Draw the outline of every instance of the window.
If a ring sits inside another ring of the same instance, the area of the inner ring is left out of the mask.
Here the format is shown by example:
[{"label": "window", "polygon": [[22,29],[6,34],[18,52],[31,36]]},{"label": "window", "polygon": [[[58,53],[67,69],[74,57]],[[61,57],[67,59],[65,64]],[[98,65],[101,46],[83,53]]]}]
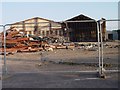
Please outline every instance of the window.
[{"label": "window", "polygon": [[39,31],[39,34],[41,34],[41,31]]},{"label": "window", "polygon": [[45,31],[42,31],[42,35],[44,36],[45,35]]},{"label": "window", "polygon": [[30,32],[29,30],[29,34],[32,34],[31,30]]},{"label": "window", "polygon": [[60,29],[59,34],[61,37],[62,35],[62,31]]},{"label": "window", "polygon": [[46,31],[46,35],[48,36],[49,35],[49,31]]},{"label": "window", "polygon": [[55,32],[55,35],[57,35],[57,29]]},{"label": "window", "polygon": [[53,34],[53,31],[50,31],[50,34]]}]

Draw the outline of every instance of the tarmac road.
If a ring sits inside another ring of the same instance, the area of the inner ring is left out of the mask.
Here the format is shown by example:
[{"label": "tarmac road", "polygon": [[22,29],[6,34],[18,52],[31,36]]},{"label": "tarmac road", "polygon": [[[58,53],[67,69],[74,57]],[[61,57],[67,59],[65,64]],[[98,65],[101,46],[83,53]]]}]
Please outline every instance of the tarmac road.
[{"label": "tarmac road", "polygon": [[4,76],[3,75],[3,80],[2,84],[3,88],[118,88],[118,76],[117,76],[118,74],[114,72],[115,73],[111,72],[113,73],[107,73],[106,75],[106,79],[101,79],[97,77],[97,73],[95,72],[88,73],[72,72],[47,72],[31,73],[27,72],[25,73],[15,73],[10,75]]}]

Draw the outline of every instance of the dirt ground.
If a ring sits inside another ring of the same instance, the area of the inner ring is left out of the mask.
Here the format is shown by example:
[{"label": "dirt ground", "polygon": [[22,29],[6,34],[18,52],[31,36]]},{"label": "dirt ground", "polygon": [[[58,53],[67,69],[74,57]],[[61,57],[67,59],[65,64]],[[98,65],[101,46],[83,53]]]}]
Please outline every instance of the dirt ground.
[{"label": "dirt ground", "polygon": [[[51,71],[49,70],[56,71],[60,70],[62,71],[66,70],[67,71],[69,67],[69,70],[96,70],[98,67],[98,51],[91,51],[79,49],[75,48],[75,50],[65,49],[61,49],[48,52],[45,51],[43,52],[25,53],[15,53],[17,54],[7,56],[7,67],[9,72],[38,72],[42,70]],[[103,68],[108,69],[117,69],[118,61],[118,48],[104,48],[104,64],[108,64],[110,66],[106,66]],[[69,63],[58,64],[61,62],[67,62]],[[68,65],[71,63],[73,63],[73,65]],[[77,64],[79,65],[74,65],[74,63]],[[40,54],[42,53],[42,57]]]},{"label": "dirt ground", "polygon": [[[80,87],[80,88],[85,87],[85,85],[78,81],[84,80],[84,79],[86,75],[80,75],[83,77],[79,77],[79,75],[77,71],[96,71],[98,68],[98,51],[91,51],[80,49],[77,48],[77,46],[74,50],[68,49],[58,49],[53,51],[45,52],[47,51],[41,52],[43,51],[38,52],[26,53],[17,53],[13,55],[10,55],[6,56],[7,60],[7,70],[8,74],[7,76],[3,76],[3,87],[5,88],[8,87],[28,87],[35,87],[39,88],[43,87],[57,87],[63,86],[65,89],[65,87],[69,87],[69,85],[68,86],[64,85],[66,84],[62,85],[62,80],[68,80],[66,83],[70,80],[67,78],[73,78],[78,82],[78,86],[77,85],[77,83],[70,87]],[[118,57],[119,55],[118,48],[108,48],[104,47],[104,66],[105,70],[118,70]],[[111,83],[108,82],[110,81],[105,81],[106,83],[106,85],[101,86],[104,87],[117,87],[117,82],[118,77],[116,73],[114,78],[113,78],[108,80],[111,80]],[[17,81],[18,83],[22,82],[27,83],[27,76],[29,82],[33,80],[33,81],[37,79],[38,76],[39,81],[33,83],[38,83],[36,85],[33,84],[31,85],[31,83],[18,86]],[[39,76],[39,75],[45,78],[45,77],[49,79],[48,83],[43,80],[47,80],[45,79],[41,79]],[[97,85],[95,86],[88,85],[88,87],[99,87],[99,79],[97,82]],[[88,84],[87,81],[90,83],[89,80],[86,79],[86,81],[84,83]],[[87,77],[91,79],[91,75],[88,77],[89,75],[87,72]],[[55,83],[53,84],[51,85],[49,82],[51,82],[54,81]],[[62,78],[59,77],[63,77],[61,75],[66,76]],[[4,79],[7,77],[12,77],[10,78]],[[54,84],[58,82],[57,86]],[[93,74],[92,77],[93,78],[95,74]],[[102,81],[100,81],[100,84],[102,84]],[[71,86],[73,82],[71,82],[70,84]],[[46,83],[46,86],[42,84]],[[34,77],[34,78],[32,79],[29,78],[33,77]],[[61,79],[60,83],[59,82],[59,79]],[[13,84],[11,83],[10,85],[10,82],[13,82]],[[64,72],[68,72],[67,74]],[[39,83],[41,84],[39,85],[37,85]],[[14,75],[15,77],[15,78],[13,77]],[[33,76],[36,76],[36,79],[35,77]],[[42,57],[41,55],[42,52]],[[112,79],[113,79],[113,83],[112,80]],[[112,73],[111,75],[113,75]],[[21,77],[21,81],[20,79]],[[15,83],[16,81],[16,85]],[[2,62],[3,64],[3,61]],[[41,80],[43,81],[40,81]],[[42,85],[44,86],[41,86]]]}]

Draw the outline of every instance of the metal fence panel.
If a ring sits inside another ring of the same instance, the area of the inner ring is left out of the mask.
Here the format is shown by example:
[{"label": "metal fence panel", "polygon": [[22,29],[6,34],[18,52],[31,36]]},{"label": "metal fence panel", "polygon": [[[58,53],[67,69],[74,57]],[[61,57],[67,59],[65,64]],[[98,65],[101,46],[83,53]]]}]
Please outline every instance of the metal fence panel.
[{"label": "metal fence panel", "polygon": [[[55,80],[53,80],[57,77],[61,78],[62,77],[67,77],[67,79],[80,78],[78,79],[74,79],[75,81],[81,79],[79,80],[93,79],[94,75],[99,72],[99,75],[104,76],[105,73],[109,73],[118,72],[118,53],[119,43],[118,45],[119,40],[110,40],[107,38],[104,42],[103,34],[104,36],[102,25],[103,21],[102,20],[96,21],[96,31],[97,29],[96,35],[97,41],[95,42],[67,42],[67,41],[66,37],[64,40],[63,35],[65,34],[60,32],[62,31],[71,32],[72,29],[69,27],[68,23],[82,23],[89,22],[89,20],[87,21],[79,21],[61,22],[66,24],[66,28],[63,28],[60,23],[42,22],[44,23],[20,23],[16,25],[10,24],[8,24],[2,27],[3,31],[2,35],[2,45],[1,49],[3,49],[2,53],[4,53],[4,55],[2,55],[4,59],[2,62],[4,66],[3,67],[3,74],[6,75],[24,75],[29,74],[28,77],[31,75],[38,75],[37,78],[39,75],[45,74],[49,75],[52,77],[55,75],[55,78],[52,78],[52,79],[55,83]],[[106,22],[114,22],[119,20],[106,20]],[[5,87],[5,85],[6,81],[3,81],[4,85],[3,87]],[[51,79],[49,76],[46,76],[47,79]],[[91,20],[90,23],[92,22]]]}]

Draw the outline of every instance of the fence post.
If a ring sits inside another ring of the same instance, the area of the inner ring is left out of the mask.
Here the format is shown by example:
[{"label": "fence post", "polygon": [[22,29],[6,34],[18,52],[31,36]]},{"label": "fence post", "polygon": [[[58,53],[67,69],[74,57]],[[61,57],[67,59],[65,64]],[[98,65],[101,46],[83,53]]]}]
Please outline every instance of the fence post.
[{"label": "fence post", "polygon": [[103,38],[101,24],[102,26],[103,21],[101,21],[100,24],[100,28],[101,40],[101,62],[102,66],[101,64],[102,68],[101,66],[102,70],[102,74],[103,72]]},{"label": "fence post", "polygon": [[103,71],[104,67],[103,69],[103,41],[102,30],[101,26],[103,21],[101,20],[100,19],[99,24],[100,28],[99,26],[100,31],[99,29],[100,35],[100,49],[101,47],[100,52],[101,54],[100,55],[101,59],[100,57],[101,61],[101,64],[99,70],[100,70],[99,73],[101,78],[105,78],[105,75]]},{"label": "fence post", "polygon": [[101,59],[100,46],[100,33],[99,26],[99,22],[97,22],[97,30],[98,42],[98,57],[99,65],[99,69],[101,66]]},{"label": "fence post", "polygon": [[6,74],[7,73],[7,69],[6,60],[6,34],[5,25],[3,26],[4,38],[4,73]]}]

